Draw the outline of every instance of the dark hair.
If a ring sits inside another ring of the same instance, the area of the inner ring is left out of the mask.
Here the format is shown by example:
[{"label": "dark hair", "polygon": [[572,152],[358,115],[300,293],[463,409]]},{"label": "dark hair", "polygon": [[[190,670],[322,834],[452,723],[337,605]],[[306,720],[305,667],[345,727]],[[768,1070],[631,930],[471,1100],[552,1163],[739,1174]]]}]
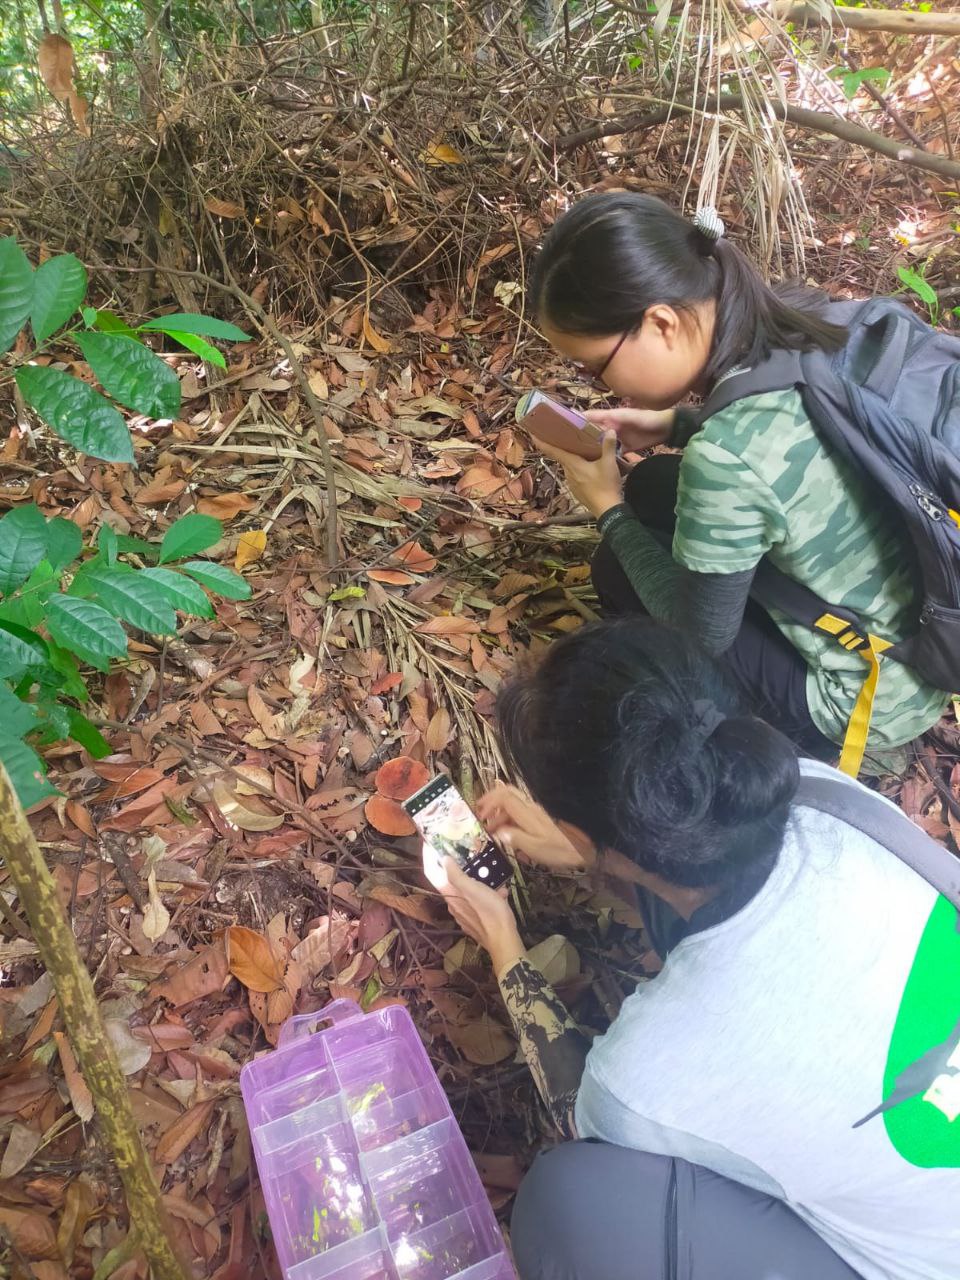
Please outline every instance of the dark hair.
[{"label": "dark hair", "polygon": [[[781,846],[790,804],[800,777],[794,745],[766,722],[743,713],[737,697],[718,665],[683,634],[650,620],[633,618],[587,626],[552,645],[537,668],[517,676],[503,688],[497,703],[498,730],[507,760],[552,818],[576,824],[599,849],[614,849],[673,884],[694,887],[730,885],[746,869],[774,856]],[[703,718],[704,704],[719,723],[713,728]]]},{"label": "dark hair", "polygon": [[659,199],[642,193],[605,193],[585,197],[559,219],[547,234],[532,271],[532,296],[537,313],[562,333],[602,337],[636,329],[648,307],[659,302],[684,311],[710,299],[716,302],[716,322],[712,348],[704,376],[708,385],[740,363],[752,367],[776,348],[836,350],[846,342],[846,330],[828,322],[815,310],[823,295],[791,285],[778,292],[767,286],[752,264],[728,238],[713,240]]}]

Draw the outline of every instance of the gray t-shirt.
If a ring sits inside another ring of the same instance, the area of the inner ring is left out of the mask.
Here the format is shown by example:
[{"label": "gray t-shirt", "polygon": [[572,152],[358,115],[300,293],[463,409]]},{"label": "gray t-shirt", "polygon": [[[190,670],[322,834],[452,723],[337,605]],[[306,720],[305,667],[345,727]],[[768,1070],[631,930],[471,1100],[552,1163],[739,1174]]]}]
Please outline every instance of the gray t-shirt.
[{"label": "gray t-shirt", "polygon": [[[960,940],[956,910],[894,856],[852,827],[811,809],[794,808],[778,863],[758,895],[733,917],[686,938],[671,953],[661,973],[626,1000],[609,1033],[596,1041],[588,1057],[575,1111],[578,1133],[625,1146],[681,1157],[787,1201],[865,1280],[957,1280],[960,1275]],[[893,1094],[905,1070],[937,1045],[946,1045],[914,1094],[854,1128]],[[827,766],[804,760],[803,773],[841,777]]]}]

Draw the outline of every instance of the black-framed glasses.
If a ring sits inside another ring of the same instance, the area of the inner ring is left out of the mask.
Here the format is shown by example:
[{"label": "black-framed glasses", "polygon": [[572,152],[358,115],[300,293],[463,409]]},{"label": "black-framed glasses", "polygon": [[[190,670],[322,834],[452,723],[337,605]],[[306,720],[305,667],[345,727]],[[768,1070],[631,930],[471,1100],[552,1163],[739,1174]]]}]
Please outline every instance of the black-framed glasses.
[{"label": "black-framed glasses", "polygon": [[605,374],[627,340],[634,331],[631,327],[623,332],[613,349],[600,368],[596,370],[587,365],[580,362],[573,362],[577,375],[590,381],[600,390],[609,390],[604,380]]}]

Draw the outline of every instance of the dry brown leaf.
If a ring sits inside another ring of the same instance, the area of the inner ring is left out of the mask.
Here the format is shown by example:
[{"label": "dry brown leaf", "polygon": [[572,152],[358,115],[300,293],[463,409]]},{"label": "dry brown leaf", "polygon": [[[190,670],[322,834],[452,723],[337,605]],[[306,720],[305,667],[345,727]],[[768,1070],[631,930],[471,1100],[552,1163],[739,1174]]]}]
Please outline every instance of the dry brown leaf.
[{"label": "dry brown leaf", "polygon": [[253,499],[247,495],[239,492],[230,492],[215,495],[202,497],[197,501],[196,508],[197,512],[222,520],[229,520],[244,512],[251,510],[256,505]]},{"label": "dry brown leaf", "polygon": [[87,1123],[93,1116],[94,1106],[92,1095],[79,1069],[70,1043],[65,1033],[54,1031],[53,1035],[56,1043],[65,1080],[73,1109],[79,1119]]},{"label": "dry brown leaf", "polygon": [[227,963],[230,973],[253,992],[269,993],[283,986],[285,962],[274,945],[264,936],[250,929],[240,926],[230,926],[225,933]]},{"label": "dry brown leaf", "polygon": [[243,205],[213,197],[207,197],[204,205],[205,209],[213,215],[229,219],[242,217],[244,213]]},{"label": "dry brown leaf", "polygon": [[142,930],[145,936],[151,941],[156,941],[164,935],[169,927],[171,917],[159,896],[155,870],[150,870],[148,877],[148,903],[143,914]]},{"label": "dry brown leaf", "polygon": [[190,716],[197,731],[204,737],[223,735],[224,728],[213,712],[205,703],[197,702],[190,705]]},{"label": "dry brown leaf", "polygon": [[176,1008],[204,996],[216,994],[226,985],[229,974],[223,941],[219,941],[201,949],[192,959],[155,983],[150,989],[151,997],[163,998]]},{"label": "dry brown leaf", "polygon": [[419,542],[411,541],[400,546],[394,554],[393,558],[396,562],[406,565],[409,570],[415,573],[428,573],[437,568],[438,560],[423,548]]},{"label": "dry brown leaf", "polygon": [[14,1120],[0,1166],[0,1178],[7,1179],[14,1178],[32,1159],[39,1147],[43,1135],[39,1130]]},{"label": "dry brown leaf", "polygon": [[374,350],[382,354],[390,353],[393,349],[392,344],[375,329],[369,318],[369,314],[365,312],[363,318],[363,332],[364,336]]},{"label": "dry brown leaf", "polygon": [[228,822],[245,831],[271,831],[283,824],[284,816],[272,813],[259,806],[258,797],[252,797],[245,801],[241,801],[224,778],[218,778],[211,787],[211,793],[218,808]]},{"label": "dry brown leaf", "polygon": [[247,565],[256,561],[261,557],[266,548],[267,542],[267,534],[265,530],[249,530],[241,534],[237,545],[235,557],[235,569],[239,572]]},{"label": "dry brown leaf", "polygon": [[342,912],[334,912],[332,916],[322,917],[318,923],[291,952],[292,957],[303,970],[306,979],[311,980],[315,977],[355,940],[357,932],[357,924]]},{"label": "dry brown leaf", "polygon": [[75,1252],[81,1241],[88,1222],[97,1207],[93,1191],[85,1177],[81,1176],[70,1183],[66,1191],[64,1208],[57,1234],[57,1243],[60,1256],[69,1268],[73,1262]]},{"label": "dry brown leaf", "polygon": [[516,1050],[516,1042],[505,1028],[484,1014],[479,1020],[473,1021],[464,1026],[449,1026],[444,1030],[447,1037],[468,1061],[477,1065],[493,1065],[510,1056]]},{"label": "dry brown leaf", "polygon": [[364,813],[369,823],[378,831],[385,835],[396,837],[412,835],[416,834],[416,826],[398,803],[378,793],[368,799],[364,807]]},{"label": "dry brown leaf", "polygon": [[75,827],[92,839],[96,839],[96,828],[92,817],[86,807],[78,801],[68,800],[65,807],[66,814]]},{"label": "dry brown leaf", "polygon": [[457,165],[465,163],[465,157],[452,146],[442,141],[439,135],[428,143],[426,147],[420,154],[418,158],[424,163],[430,166],[451,165]]},{"label": "dry brown leaf", "polygon": [[431,719],[424,737],[424,744],[428,751],[437,752],[443,751],[449,742],[452,732],[452,727],[450,713],[446,708],[439,708]]},{"label": "dry brown leaf", "polygon": [[408,756],[401,756],[385,763],[378,771],[375,777],[375,785],[381,795],[398,802],[408,799],[428,783],[430,779],[430,773],[422,763]]},{"label": "dry brown leaf", "polygon": [[[255,685],[251,685],[247,692],[247,701],[251,712],[260,728],[267,737],[277,739],[283,736],[282,730],[278,725],[278,717],[269,709],[260,692]],[[243,794],[237,787],[238,794]]]},{"label": "dry brown leaf", "polygon": [[386,885],[375,883],[363,889],[363,896],[371,898],[422,923],[434,925],[443,919],[444,913],[432,900],[421,894],[400,892]]},{"label": "dry brown leaf", "polygon": [[158,1163],[167,1164],[176,1160],[209,1123],[215,1104],[215,1099],[207,1099],[196,1104],[179,1117],[162,1136],[157,1144],[154,1155]]},{"label": "dry brown leaf", "polygon": [[305,808],[325,818],[340,817],[358,808],[367,798],[367,794],[354,787],[344,787],[318,791],[308,798]]},{"label": "dry brown leaf", "polygon": [[90,138],[90,129],[87,121],[88,101],[71,89],[68,98],[70,109],[79,134]]},{"label": "dry brown leaf", "polygon": [[67,100],[73,90],[74,59],[72,47],[69,41],[59,34],[47,33],[40,42],[38,50],[38,67],[45,85],[54,98],[61,102]]},{"label": "dry brown leaf", "polygon": [[399,570],[381,569],[370,569],[367,574],[370,579],[388,585],[412,585],[416,580],[411,574]]},{"label": "dry brown leaf", "polygon": [[45,1259],[53,1259],[57,1257],[57,1247],[56,1234],[50,1220],[36,1211],[20,1209],[0,1204],[0,1225],[19,1253],[30,1260]]},{"label": "dry brown leaf", "polygon": [[577,951],[569,939],[556,933],[527,950],[527,957],[535,968],[544,975],[549,983],[555,986],[571,980],[580,973],[580,959]]},{"label": "dry brown leaf", "polygon": [[414,630],[422,634],[438,636],[469,635],[480,633],[480,625],[475,621],[460,615],[441,615],[429,619],[417,625]]}]

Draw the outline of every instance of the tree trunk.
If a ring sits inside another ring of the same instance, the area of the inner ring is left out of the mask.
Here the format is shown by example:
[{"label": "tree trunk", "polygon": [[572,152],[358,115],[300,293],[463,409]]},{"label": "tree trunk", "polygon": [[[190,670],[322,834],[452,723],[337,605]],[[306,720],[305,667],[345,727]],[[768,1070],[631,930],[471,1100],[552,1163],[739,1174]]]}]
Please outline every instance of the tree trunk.
[{"label": "tree trunk", "polygon": [[56,887],[4,768],[0,763],[0,854],[8,869],[46,969],[52,980],[69,1040],[94,1101],[100,1128],[114,1159],[124,1187],[130,1221],[139,1231],[140,1245],[149,1262],[154,1280],[191,1280],[189,1269],[177,1254],[167,1213],[130,1106],[126,1083],[113,1046],[106,1033],[92,983],[59,900]]},{"label": "tree trunk", "polygon": [[[960,13],[919,12],[902,10],[817,7],[811,4],[773,3],[770,11],[779,21],[799,24],[828,25],[855,30],[910,34],[918,36],[939,35],[960,35]],[[751,13],[755,16],[763,12],[752,8]]]}]

